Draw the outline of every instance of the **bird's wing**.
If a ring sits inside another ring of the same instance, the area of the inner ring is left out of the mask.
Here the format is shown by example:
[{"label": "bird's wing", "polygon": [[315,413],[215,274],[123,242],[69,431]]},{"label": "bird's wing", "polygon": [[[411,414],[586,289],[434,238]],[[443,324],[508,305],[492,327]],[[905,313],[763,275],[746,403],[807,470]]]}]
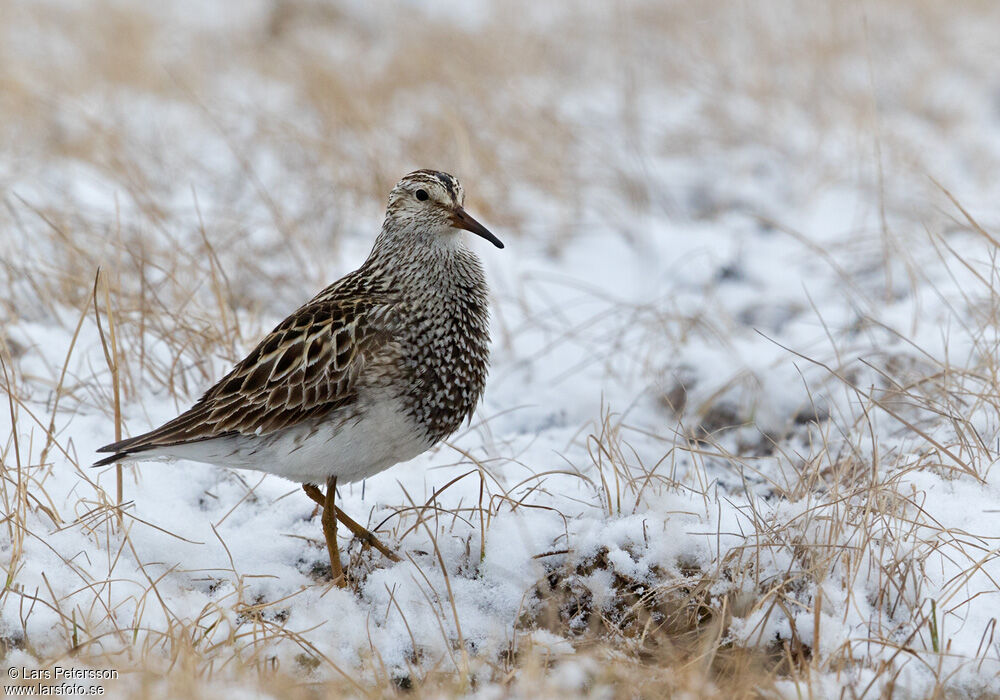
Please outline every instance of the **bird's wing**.
[{"label": "bird's wing", "polygon": [[97,451],[117,453],[94,466],[111,463],[125,454],[237,434],[266,434],[324,414],[355,401],[358,380],[376,349],[388,340],[384,320],[388,307],[383,300],[370,297],[330,298],[321,295],[292,314],[263,339],[232,371],[207,391],[191,409],[153,431],[102,447]]}]

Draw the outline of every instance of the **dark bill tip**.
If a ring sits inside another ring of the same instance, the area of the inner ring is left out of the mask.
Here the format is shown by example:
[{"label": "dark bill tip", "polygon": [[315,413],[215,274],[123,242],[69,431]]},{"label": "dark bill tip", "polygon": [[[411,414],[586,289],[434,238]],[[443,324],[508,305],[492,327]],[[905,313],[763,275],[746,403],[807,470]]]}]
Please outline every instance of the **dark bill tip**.
[{"label": "dark bill tip", "polygon": [[462,207],[456,206],[453,212],[451,220],[453,225],[457,228],[469,231],[487,240],[500,249],[504,249],[504,244],[485,227],[468,214]]}]

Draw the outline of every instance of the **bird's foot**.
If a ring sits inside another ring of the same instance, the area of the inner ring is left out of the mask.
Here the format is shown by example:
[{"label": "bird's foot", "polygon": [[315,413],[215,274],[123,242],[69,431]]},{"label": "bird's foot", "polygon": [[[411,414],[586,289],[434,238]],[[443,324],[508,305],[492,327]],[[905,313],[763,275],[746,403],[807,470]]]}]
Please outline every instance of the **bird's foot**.
[{"label": "bird's foot", "polygon": [[336,513],[336,518],[343,524],[365,545],[374,547],[387,558],[394,562],[398,562],[402,559],[391,550],[379,541],[375,535],[355,521],[338,507],[334,506]]},{"label": "bird's foot", "polygon": [[[394,552],[386,546],[370,531],[351,518],[340,508],[332,504],[332,497],[330,502],[336,520],[346,526],[356,538],[360,540],[364,546],[370,546],[376,549],[385,557],[394,562],[398,562],[402,559]],[[303,484],[303,489],[308,496],[322,508],[325,516],[326,510],[327,498],[315,484]],[[324,533],[327,530],[324,525]]]}]

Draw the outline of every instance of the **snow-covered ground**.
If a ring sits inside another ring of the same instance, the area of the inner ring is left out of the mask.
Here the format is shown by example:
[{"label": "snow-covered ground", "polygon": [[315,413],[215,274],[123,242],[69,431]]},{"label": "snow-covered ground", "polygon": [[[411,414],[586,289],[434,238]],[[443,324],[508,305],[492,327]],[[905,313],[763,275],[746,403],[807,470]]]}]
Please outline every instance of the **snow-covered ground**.
[{"label": "snow-covered ground", "polygon": [[[594,3],[261,2],[5,3],[0,40],[0,285],[0,349],[11,406],[0,412],[2,487],[0,656],[15,669],[65,665],[119,668],[109,694],[178,697],[221,691],[289,697],[321,683],[358,694],[393,687],[490,697],[606,692],[630,697],[679,690],[724,698],[754,688],[791,697],[1000,696],[1000,526],[1000,422],[997,246],[1000,239],[1000,12],[989,3]],[[95,448],[115,439],[113,378],[105,352],[114,323],[125,435],[143,432],[181,411],[290,310],[365,258],[394,180],[418,166],[448,170],[464,181],[468,209],[508,244],[502,252],[475,240],[493,289],[493,362],[485,400],[470,425],[437,449],[340,492],[345,511],[383,533],[405,558],[395,565],[347,543],[356,589],[330,587],[318,516],[295,483],[186,462],[125,467],[120,523],[115,468],[90,470]]]}]

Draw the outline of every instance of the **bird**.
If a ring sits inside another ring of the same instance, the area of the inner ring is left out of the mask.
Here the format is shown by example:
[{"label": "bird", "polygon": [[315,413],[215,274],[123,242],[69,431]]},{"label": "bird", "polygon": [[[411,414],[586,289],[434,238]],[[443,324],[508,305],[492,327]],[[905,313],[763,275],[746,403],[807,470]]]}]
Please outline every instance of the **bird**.
[{"label": "bird", "polygon": [[337,484],[360,481],[394,465],[415,458],[457,430],[471,415],[484,394],[489,362],[489,292],[481,260],[467,244],[467,231],[503,249],[504,244],[464,209],[464,191],[458,180],[448,173],[424,169],[406,174],[390,192],[383,225],[366,260],[354,271],[332,283],[282,321],[183,414],[148,432],[103,446],[96,452],[112,454],[92,466],[143,460],[186,460],[269,473],[297,482],[322,511],[321,521],[335,584],[347,586],[337,542],[337,521],[395,562],[400,558],[335,504]]}]

